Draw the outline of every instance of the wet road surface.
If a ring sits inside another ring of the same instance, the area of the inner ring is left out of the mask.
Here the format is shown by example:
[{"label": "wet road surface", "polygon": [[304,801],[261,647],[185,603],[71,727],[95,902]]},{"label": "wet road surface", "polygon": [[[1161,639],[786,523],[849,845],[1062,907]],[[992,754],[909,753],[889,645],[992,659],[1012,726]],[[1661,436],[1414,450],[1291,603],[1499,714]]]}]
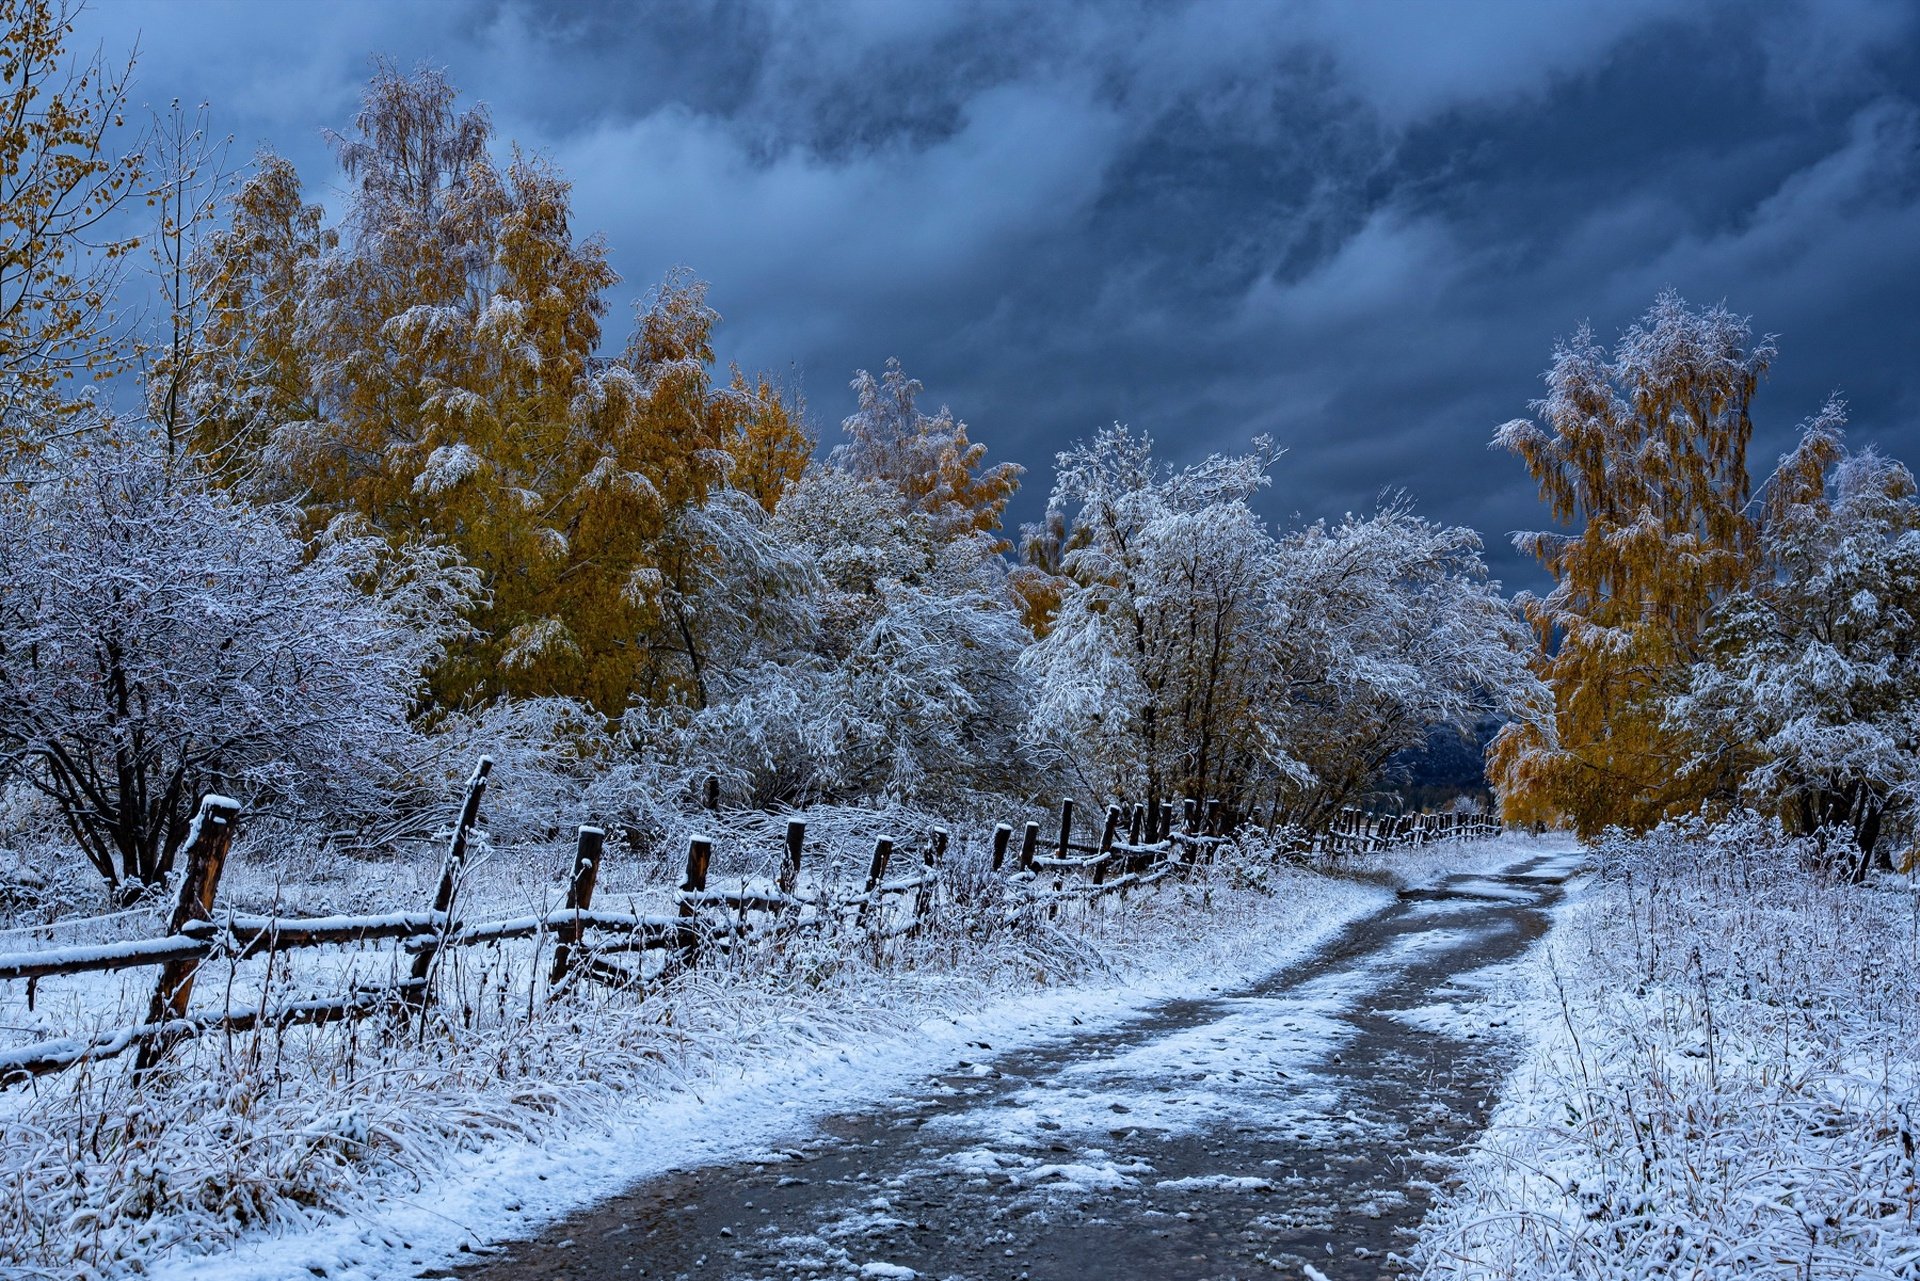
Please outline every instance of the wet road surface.
[{"label": "wet road surface", "polygon": [[1419,1181],[1438,1172],[1419,1154],[1459,1152],[1479,1131],[1515,1051],[1489,989],[1549,924],[1545,912],[1580,859],[1573,854],[1538,857],[1493,876],[1456,876],[1435,889],[1406,892],[1385,912],[1357,923],[1318,956],[1248,987],[1162,1004],[1125,1024],[1002,1055],[982,1046],[979,1059],[859,1111],[831,1118],[756,1161],[674,1172],[647,1182],[455,1274],[465,1281],[886,1278],[1045,1279],[1378,1278],[1398,1275],[1390,1253],[1406,1247],[1428,1204]]}]

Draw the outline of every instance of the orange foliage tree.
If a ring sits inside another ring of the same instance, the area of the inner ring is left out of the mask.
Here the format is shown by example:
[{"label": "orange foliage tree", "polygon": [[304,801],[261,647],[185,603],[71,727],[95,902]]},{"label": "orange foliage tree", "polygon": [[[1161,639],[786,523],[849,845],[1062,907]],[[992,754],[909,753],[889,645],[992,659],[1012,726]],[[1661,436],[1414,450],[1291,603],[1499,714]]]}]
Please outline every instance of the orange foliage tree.
[{"label": "orange foliage tree", "polygon": [[1751,433],[1750,402],[1775,352],[1770,340],[1753,341],[1748,322],[1719,306],[1697,310],[1667,291],[1608,353],[1586,327],[1557,348],[1546,376],[1548,395],[1531,406],[1538,417],[1502,425],[1493,441],[1522,457],[1556,519],[1577,532],[1517,534],[1516,546],[1537,556],[1556,582],[1546,597],[1524,599],[1539,645],[1533,664],[1552,700],[1504,729],[1490,750],[1490,771],[1509,821],[1568,819],[1585,836],[1614,823],[1639,830],[1698,806],[1705,781],[1685,768],[1692,752],[1686,734],[1665,724],[1665,701],[1685,686],[1715,603],[1747,582],[1753,557],[1745,453]]},{"label": "orange foliage tree", "polygon": [[269,492],[301,495],[316,526],[347,516],[401,543],[424,536],[447,539],[480,574],[485,590],[470,633],[434,674],[434,701],[448,707],[507,695],[580,697],[611,718],[637,697],[660,701],[688,686],[659,603],[685,548],[674,546],[675,517],[736,475],[766,504],[798,473],[811,440],[773,384],[734,372],[730,385],[716,385],[706,285],[679,271],[638,307],[632,334],[618,358],[597,356],[608,291],[619,282],[600,239],[573,235],[570,185],[550,164],[514,151],[504,165],[495,161],[486,110],[466,107],[441,71],[378,66],[350,135],[334,139],[353,189],[342,227],[327,230],[287,162],[266,156],[234,201],[231,223],[197,265],[215,301],[200,359],[198,445],[219,472]]}]

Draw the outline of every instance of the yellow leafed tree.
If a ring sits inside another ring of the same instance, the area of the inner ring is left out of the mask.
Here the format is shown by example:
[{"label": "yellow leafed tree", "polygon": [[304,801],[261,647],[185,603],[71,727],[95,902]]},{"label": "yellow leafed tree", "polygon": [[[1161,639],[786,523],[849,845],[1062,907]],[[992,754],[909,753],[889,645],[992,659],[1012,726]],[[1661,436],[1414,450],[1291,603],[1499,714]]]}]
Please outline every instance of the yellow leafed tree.
[{"label": "yellow leafed tree", "polygon": [[334,140],[353,189],[340,234],[325,229],[286,162],[267,156],[235,200],[232,219],[200,266],[219,302],[201,354],[207,398],[195,438],[223,476],[246,477],[264,491],[301,495],[317,527],[343,516],[370,524],[395,541],[442,537],[480,572],[486,593],[470,634],[434,673],[435,702],[448,707],[510,694],[575,696],[616,717],[636,698],[669,699],[685,678],[680,666],[660,661],[662,563],[673,518],[739,471],[777,500],[805,431],[766,379],[716,387],[705,284],[674,273],[637,311],[634,330],[619,358],[598,357],[607,293],[618,282],[600,239],[574,237],[569,184],[550,164],[518,153],[497,164],[485,109],[462,106],[444,74],[427,67],[408,74],[380,65],[350,135]]},{"label": "yellow leafed tree", "polygon": [[1505,728],[1490,750],[1490,771],[1509,821],[1568,819],[1585,836],[1614,823],[1638,829],[1698,806],[1703,781],[1684,768],[1691,753],[1684,734],[1664,725],[1665,701],[1685,684],[1715,602],[1747,581],[1753,555],[1745,453],[1751,432],[1750,401],[1775,352],[1769,339],[1753,342],[1748,322],[1720,306],[1695,310],[1669,291],[1607,353],[1585,327],[1557,349],[1546,377],[1548,395],[1532,405],[1538,417],[1502,425],[1494,441],[1522,457],[1556,519],[1576,532],[1518,534],[1515,545],[1537,556],[1556,582],[1547,596],[1525,601],[1540,646],[1533,663],[1553,701]]},{"label": "yellow leafed tree", "polygon": [[55,400],[59,385],[78,376],[112,373],[130,358],[109,314],[120,267],[138,239],[114,233],[113,214],[123,203],[142,194],[143,157],[137,149],[112,155],[109,144],[123,122],[129,66],[110,67],[100,54],[75,59],[67,52],[76,7],[56,0],[0,0],[0,444],[14,451],[41,443],[22,436],[20,407]]}]

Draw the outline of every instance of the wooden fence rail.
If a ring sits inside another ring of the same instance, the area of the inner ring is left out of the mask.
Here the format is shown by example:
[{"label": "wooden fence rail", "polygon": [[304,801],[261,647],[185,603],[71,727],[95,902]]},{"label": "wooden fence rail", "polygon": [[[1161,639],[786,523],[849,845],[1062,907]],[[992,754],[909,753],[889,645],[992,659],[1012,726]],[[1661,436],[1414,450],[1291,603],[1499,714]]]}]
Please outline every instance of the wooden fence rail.
[{"label": "wooden fence rail", "polygon": [[[775,939],[806,931],[854,931],[878,941],[920,933],[938,910],[942,868],[952,839],[945,827],[930,830],[912,874],[888,877],[897,846],[893,836],[876,837],[862,887],[856,894],[800,886],[807,825],[789,820],[777,874],[769,888],[708,889],[713,840],[693,836],[672,915],[607,912],[591,906],[605,849],[604,829],[580,826],[564,907],[486,922],[459,919],[460,890],[492,763],[483,756],[470,777],[429,910],[290,919],[214,909],[215,898],[240,806],[223,796],[205,797],[189,835],[184,869],[163,937],[0,954],[0,980],[26,979],[29,1009],[41,978],[146,967],[160,968],[144,1023],[0,1051],[0,1085],[133,1051],[136,1079],[158,1066],[174,1043],[212,1031],[235,1032],[354,1019],[387,1010],[424,1022],[431,1009],[437,972],[450,951],[511,940],[552,937],[555,951],[547,975],[549,1000],[561,998],[580,980],[631,987],[644,981],[641,971],[602,958],[661,949],[669,958],[651,981],[666,982],[699,964],[704,954],[755,936]],[[1087,903],[1153,884],[1213,859],[1229,822],[1219,802],[1187,798],[1178,812],[1158,802],[1106,806],[1097,842],[1076,842],[1073,800],[1061,802],[1057,839],[1042,854],[1039,821],[1027,821],[1009,867],[1014,825],[1000,822],[991,836],[991,870],[1053,917],[1065,903]],[[407,977],[333,996],[250,1009],[195,1013],[189,1009],[194,978],[208,960],[242,961],[293,950],[389,941]],[[1461,815],[1370,816],[1350,809],[1339,814],[1317,847],[1330,854],[1498,834],[1498,822]],[[704,810],[718,810],[718,789],[710,782],[702,797]]]}]

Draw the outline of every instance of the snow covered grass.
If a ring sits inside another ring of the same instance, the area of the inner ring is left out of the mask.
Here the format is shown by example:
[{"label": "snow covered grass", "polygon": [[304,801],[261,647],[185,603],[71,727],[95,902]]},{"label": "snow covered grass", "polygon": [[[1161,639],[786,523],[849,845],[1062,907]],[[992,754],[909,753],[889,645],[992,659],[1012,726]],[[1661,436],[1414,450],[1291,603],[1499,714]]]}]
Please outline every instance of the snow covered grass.
[{"label": "snow covered grass", "polygon": [[1417,1257],[1427,1276],[1465,1279],[1703,1277],[1851,1278],[1920,1276],[1920,1189],[1914,1161],[1920,1098],[1920,898],[1908,878],[1850,887],[1822,872],[1809,849],[1750,821],[1712,830],[1678,829],[1602,845],[1598,882],[1562,908],[1557,928],[1535,953],[1522,1018],[1531,1018],[1535,1038],[1525,1062],[1512,1076],[1486,1136],[1425,1226]]},{"label": "snow covered grass", "polygon": [[[1385,899],[1384,890],[1273,862],[1263,851],[1231,850],[1196,878],[1006,929],[1004,913],[983,911],[979,841],[949,858],[948,907],[937,929],[878,947],[828,937],[718,962],[672,984],[625,991],[590,987],[551,1003],[540,990],[547,958],[535,944],[473,949],[443,975],[442,1011],[425,1032],[384,1021],[203,1039],[180,1047],[155,1085],[134,1093],[123,1061],[94,1065],[0,1095],[0,1269],[22,1276],[103,1277],[173,1269],[192,1276],[382,1276],[430,1251],[441,1257],[531,1225],[500,1210],[538,1201],[543,1213],[559,1213],[642,1174],[691,1159],[716,1132],[750,1143],[801,1123],[807,1098],[821,1108],[972,1053],[969,1042],[1018,1040],[1133,1009],[1157,996],[1240,980],[1296,957]],[[410,906],[434,873],[407,863],[309,866],[291,861],[236,867],[231,885],[240,904],[293,903],[304,911]],[[30,1016],[18,983],[0,995],[0,1016],[17,1029],[70,1018],[66,1032],[138,1018],[151,974],[46,980]],[[476,875],[475,909],[537,910],[558,894],[563,851],[493,851]],[[338,949],[316,963],[251,974],[231,993],[300,995],[393,965],[391,951]],[[215,966],[200,976],[195,1006],[224,999],[226,974]],[[819,874],[832,879],[855,851],[849,837],[844,860],[827,841]],[[761,871],[744,853],[719,870],[743,878]],[[615,872],[612,892],[658,893],[657,877],[627,887]]]}]

